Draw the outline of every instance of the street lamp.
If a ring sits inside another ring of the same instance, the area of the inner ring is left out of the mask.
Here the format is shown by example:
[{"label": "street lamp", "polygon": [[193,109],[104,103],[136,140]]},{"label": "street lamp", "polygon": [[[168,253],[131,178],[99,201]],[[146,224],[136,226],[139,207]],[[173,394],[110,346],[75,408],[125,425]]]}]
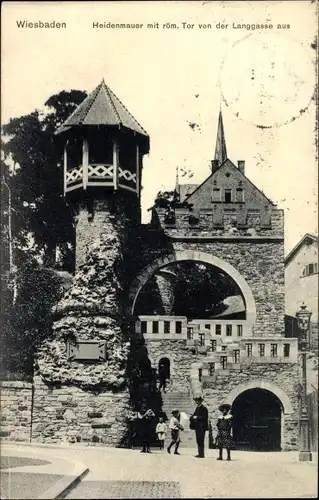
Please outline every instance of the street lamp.
[{"label": "street lamp", "polygon": [[309,418],[307,404],[307,374],[306,367],[307,362],[306,358],[307,354],[308,338],[308,333],[310,325],[310,319],[312,312],[308,311],[305,304],[303,303],[300,310],[296,314],[298,327],[302,334],[300,341],[302,364],[302,400],[300,422],[300,442],[299,461],[312,461],[312,455],[310,449],[310,439]]}]

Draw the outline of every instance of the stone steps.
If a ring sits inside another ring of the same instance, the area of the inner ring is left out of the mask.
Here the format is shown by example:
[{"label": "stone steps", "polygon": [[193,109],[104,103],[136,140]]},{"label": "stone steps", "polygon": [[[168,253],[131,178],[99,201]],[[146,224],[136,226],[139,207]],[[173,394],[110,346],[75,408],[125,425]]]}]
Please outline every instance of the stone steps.
[{"label": "stone steps", "polygon": [[[177,409],[186,413],[188,416],[192,414],[195,408],[190,395],[189,392],[181,393],[170,393],[162,394],[163,405],[162,408],[169,420],[171,418],[172,414],[171,415],[172,410]],[[195,432],[188,427],[183,431],[181,433],[181,447],[196,448],[196,443]],[[166,440],[169,441],[169,432]]]}]

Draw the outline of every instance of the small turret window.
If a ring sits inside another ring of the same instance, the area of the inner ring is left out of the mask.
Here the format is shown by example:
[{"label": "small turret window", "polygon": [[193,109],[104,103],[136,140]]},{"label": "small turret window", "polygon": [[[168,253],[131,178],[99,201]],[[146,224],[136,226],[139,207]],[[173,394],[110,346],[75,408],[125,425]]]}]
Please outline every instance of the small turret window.
[{"label": "small turret window", "polygon": [[98,131],[91,135],[89,139],[89,164],[104,165],[113,165],[113,143],[110,137],[104,132]]},{"label": "small turret window", "polygon": [[73,138],[69,140],[67,146],[66,145],[67,151],[67,167],[69,170],[75,167],[78,167],[82,165],[82,159],[83,139],[80,137],[73,137]]}]

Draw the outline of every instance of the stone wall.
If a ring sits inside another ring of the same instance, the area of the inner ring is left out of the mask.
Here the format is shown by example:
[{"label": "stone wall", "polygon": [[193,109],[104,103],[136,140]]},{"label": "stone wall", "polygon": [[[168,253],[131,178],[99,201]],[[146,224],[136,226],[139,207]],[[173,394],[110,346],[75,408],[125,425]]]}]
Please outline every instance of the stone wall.
[{"label": "stone wall", "polygon": [[[174,306],[175,276],[167,272],[159,272],[155,277],[156,282],[158,289],[160,295],[161,303],[163,310],[162,314],[167,315],[171,315]],[[135,313],[139,313],[136,310]]]},{"label": "stone wall", "polygon": [[284,286],[284,247],[283,242],[271,242],[259,243],[255,241],[239,243],[235,242],[217,242],[212,241],[208,242],[203,241],[191,242],[176,241],[174,244],[174,251],[198,251],[207,253],[219,258],[230,264],[243,276],[251,290],[255,301],[257,317],[253,330],[254,334],[258,336],[278,334],[283,335],[285,327],[284,322],[285,303]]},{"label": "stone wall", "polygon": [[127,427],[127,417],[129,412],[128,401],[129,396],[127,392],[116,392],[106,391],[97,393],[86,391],[74,386],[49,386],[43,383],[40,377],[35,377],[34,383],[35,391],[35,400],[33,413],[32,440],[38,442],[56,443],[61,441],[105,444],[109,446],[120,446],[125,444],[125,438]]},{"label": "stone wall", "polygon": [[284,222],[283,211],[278,209],[272,209],[268,217],[270,217],[270,223],[268,227],[263,226],[263,218],[261,213],[252,214],[248,213],[243,226],[238,225],[238,205],[237,209],[229,209],[233,211],[224,213],[222,207],[220,207],[220,220],[218,225],[214,224],[213,209],[201,209],[193,216],[193,212],[186,208],[176,208],[174,213],[176,219],[168,221],[166,218],[165,209],[157,209],[156,214],[157,222],[165,231],[167,235],[175,237],[188,237],[192,235],[197,237],[238,236],[244,237],[255,236],[267,238],[279,237],[283,237]]},{"label": "stone wall", "polygon": [[[80,204],[76,230],[76,271],[72,285],[57,306],[51,336],[44,340],[36,353],[35,368],[36,382],[34,397],[34,424],[33,437],[49,441],[64,438],[70,439],[70,431],[81,440],[90,438],[93,431],[87,408],[93,407],[94,400],[102,406],[100,410],[104,415],[107,410],[107,421],[98,420],[96,430],[108,444],[115,444],[125,437],[125,425],[113,426],[118,417],[118,408],[122,411],[129,403],[127,372],[127,365],[130,347],[128,331],[125,320],[123,295],[125,286],[125,264],[129,259],[130,244],[129,239],[129,232],[134,216],[134,209],[127,206],[129,201],[119,194],[92,200],[87,199]],[[64,397],[70,406],[67,412],[61,412],[61,404]],[[92,341],[98,346],[92,355]],[[84,345],[84,351],[78,351]]]},{"label": "stone wall", "polygon": [[239,371],[229,371],[221,372],[215,377],[211,377],[203,378],[203,392],[213,426],[217,419],[219,413],[218,408],[221,404],[228,400],[231,392],[241,385],[247,383],[250,389],[252,383],[256,380],[256,388],[260,387],[260,382],[269,382],[283,391],[288,397],[292,407],[293,413],[283,413],[283,417],[284,421],[282,429],[282,449],[287,451],[298,449],[299,436],[298,417],[298,394],[299,368],[297,364],[279,364],[265,365],[253,364],[249,367],[244,367]]},{"label": "stone wall", "polygon": [[189,390],[190,386],[190,367],[192,362],[196,361],[196,356],[192,354],[192,349],[185,345],[185,341],[181,340],[172,341],[168,340],[147,340],[145,341],[148,353],[148,356],[151,361],[153,367],[158,369],[158,362],[161,358],[166,357],[170,360],[171,381],[170,390],[176,392],[185,392]]},{"label": "stone wall", "polygon": [[7,381],[1,383],[0,387],[1,391],[1,426],[0,435],[1,439],[17,441],[30,441],[31,437],[32,400],[32,384],[27,382],[17,381]]}]

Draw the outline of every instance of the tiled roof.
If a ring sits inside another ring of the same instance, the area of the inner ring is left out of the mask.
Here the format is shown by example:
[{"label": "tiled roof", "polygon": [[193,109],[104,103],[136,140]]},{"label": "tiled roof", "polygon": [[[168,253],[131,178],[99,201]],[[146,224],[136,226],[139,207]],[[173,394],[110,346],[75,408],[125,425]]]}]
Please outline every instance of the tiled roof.
[{"label": "tiled roof", "polygon": [[94,90],[75,110],[65,122],[57,131],[56,134],[63,132],[74,126],[96,126],[101,125],[118,126],[122,126],[144,136],[148,137],[147,133],[122,103],[119,99],[105,83],[103,78],[101,83]]}]

